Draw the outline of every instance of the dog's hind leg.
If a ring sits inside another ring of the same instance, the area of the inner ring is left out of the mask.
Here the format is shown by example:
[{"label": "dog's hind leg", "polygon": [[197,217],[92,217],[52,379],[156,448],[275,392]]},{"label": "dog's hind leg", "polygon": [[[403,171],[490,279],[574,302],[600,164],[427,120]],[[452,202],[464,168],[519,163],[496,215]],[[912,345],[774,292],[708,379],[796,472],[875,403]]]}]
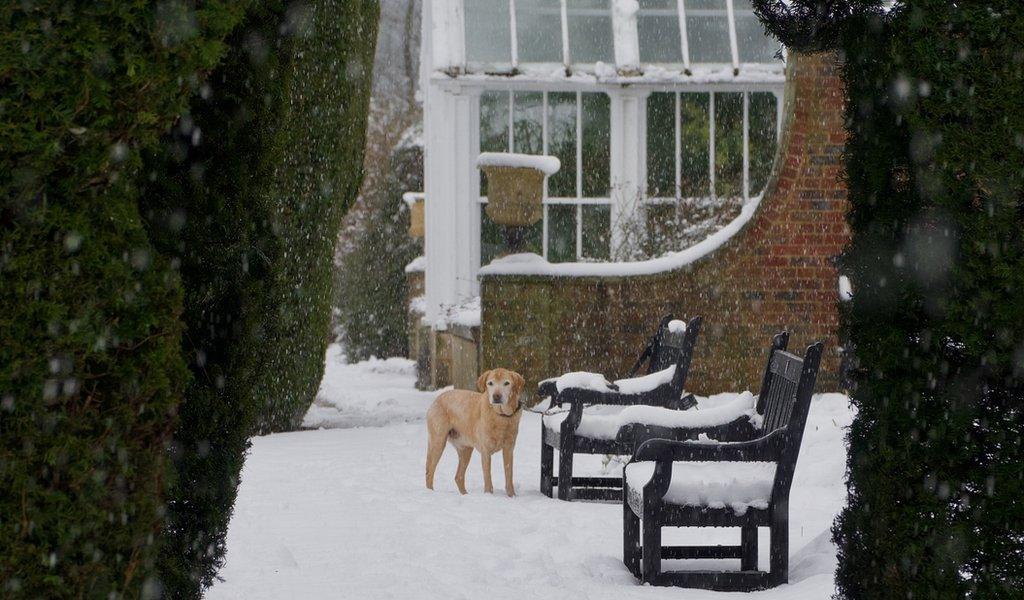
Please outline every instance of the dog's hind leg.
[{"label": "dog's hind leg", "polygon": [[459,458],[459,462],[455,477],[455,481],[461,494],[468,494],[465,485],[465,475],[472,456],[473,448],[471,447],[456,447]]},{"label": "dog's hind leg", "polygon": [[427,489],[433,490],[433,481],[436,468],[443,453],[447,437],[447,431],[440,434],[428,425],[428,434],[429,438],[427,451],[425,476]]}]

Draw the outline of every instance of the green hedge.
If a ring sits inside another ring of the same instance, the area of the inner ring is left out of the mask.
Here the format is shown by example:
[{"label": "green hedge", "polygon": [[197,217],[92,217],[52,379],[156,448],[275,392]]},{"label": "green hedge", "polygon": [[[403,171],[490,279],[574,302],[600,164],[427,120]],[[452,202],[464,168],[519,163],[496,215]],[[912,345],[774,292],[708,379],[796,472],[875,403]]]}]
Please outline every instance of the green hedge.
[{"label": "green hedge", "polygon": [[177,476],[170,491],[168,531],[160,566],[165,587],[172,597],[194,597],[211,584],[224,559],[225,539],[250,434],[290,426],[312,400],[321,375],[329,319],[330,255],[340,218],[357,190],[376,20],[376,3],[259,1],[228,41],[231,50],[158,151],[151,154],[144,204],[147,222],[159,250],[178,260],[185,291],[183,351],[193,373],[172,445]]},{"label": "green hedge", "polygon": [[[850,432],[848,504],[833,529],[840,559],[836,583],[841,598],[1018,598],[1024,582],[1024,412],[1024,148],[1024,7],[1016,0],[955,4],[936,0],[908,0],[886,15],[866,2],[832,3],[833,13],[801,18],[776,3],[759,2],[784,41],[796,44],[813,32],[841,32],[831,40],[843,50],[850,138],[846,150],[853,237],[841,265],[852,281],[855,296],[843,309],[843,335],[852,342],[857,359],[852,396],[857,415]],[[829,39],[820,36],[806,47],[829,47]],[[797,2],[797,10],[815,3]]]},{"label": "green hedge", "polygon": [[180,357],[180,292],[178,278],[169,261],[153,251],[137,210],[139,156],[171,123],[202,76],[222,56],[222,39],[241,17],[242,6],[229,2],[172,3],[92,2],[86,6],[47,1],[5,4],[0,10],[0,162],[0,444],[0,595],[7,597],[62,597],[155,596],[160,588],[154,565],[164,518],[163,491],[167,477],[166,447],[187,373]]},{"label": "green hedge", "polygon": [[265,216],[272,241],[264,258],[268,264],[267,294],[254,309],[262,316],[259,324],[248,332],[251,340],[252,392],[263,404],[265,412],[256,429],[261,433],[295,428],[316,393],[324,368],[323,358],[329,340],[332,287],[333,252],[342,217],[358,194],[362,176],[362,160],[379,9],[377,0],[320,0],[306,4],[301,17],[305,33],[298,36],[293,50],[291,78],[284,96],[285,107],[273,142],[283,148],[283,157],[264,192],[273,209]]},{"label": "green hedge", "polygon": [[403,192],[423,190],[423,148],[409,142],[415,136],[406,134],[387,160],[379,186],[365,191],[364,211],[356,228],[351,250],[343,256],[337,272],[337,299],[335,308],[340,340],[349,360],[364,360],[370,357],[406,356],[408,350],[406,265],[422,252],[421,243],[408,236],[409,210],[402,207]]}]

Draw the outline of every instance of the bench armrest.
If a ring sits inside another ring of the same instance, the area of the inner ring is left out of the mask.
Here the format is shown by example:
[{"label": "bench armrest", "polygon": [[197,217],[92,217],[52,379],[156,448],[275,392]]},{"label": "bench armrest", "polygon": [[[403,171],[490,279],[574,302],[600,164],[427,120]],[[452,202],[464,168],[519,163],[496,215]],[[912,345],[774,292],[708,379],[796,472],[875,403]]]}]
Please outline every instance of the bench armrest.
[{"label": "bench armrest", "polygon": [[740,461],[760,461],[773,462],[778,461],[786,441],[787,433],[785,427],[752,441],[740,442],[711,442],[679,441],[663,439],[651,439],[642,443],[634,453],[631,461]]}]

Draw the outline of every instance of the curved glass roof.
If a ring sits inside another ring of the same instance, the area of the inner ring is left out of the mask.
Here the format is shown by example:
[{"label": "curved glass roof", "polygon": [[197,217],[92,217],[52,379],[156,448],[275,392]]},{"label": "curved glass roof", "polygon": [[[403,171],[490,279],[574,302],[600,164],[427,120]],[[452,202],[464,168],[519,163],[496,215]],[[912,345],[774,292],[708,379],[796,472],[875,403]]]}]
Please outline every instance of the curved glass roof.
[{"label": "curved glass roof", "polygon": [[751,0],[462,0],[462,10],[465,70],[472,73],[527,71],[560,66],[569,71],[593,72],[598,75],[614,70],[616,75],[638,75],[649,71],[674,72],[681,76],[708,71],[731,71],[734,76],[746,71],[747,76],[781,70],[780,43],[766,32],[753,12]]}]

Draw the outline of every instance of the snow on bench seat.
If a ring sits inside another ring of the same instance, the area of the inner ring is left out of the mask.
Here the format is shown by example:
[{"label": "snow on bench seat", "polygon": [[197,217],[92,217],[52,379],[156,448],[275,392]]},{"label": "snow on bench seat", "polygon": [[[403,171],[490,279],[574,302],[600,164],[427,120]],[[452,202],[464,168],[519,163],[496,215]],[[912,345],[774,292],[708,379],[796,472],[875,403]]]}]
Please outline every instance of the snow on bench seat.
[{"label": "snow on bench seat", "polygon": [[[776,463],[770,462],[673,462],[671,481],[664,498],[665,503],[683,506],[695,506],[719,509],[729,507],[738,515],[744,515],[749,508],[767,510],[775,477]],[[642,496],[642,489],[652,478],[655,462],[638,462],[627,465],[625,470],[626,480],[630,490]]]},{"label": "snow on bench seat", "polygon": [[[683,411],[653,406],[639,405],[625,407],[593,406],[585,409],[579,426],[576,431],[577,435],[594,439],[615,439],[619,431],[624,425],[639,424],[675,428],[699,429],[725,425],[742,418],[747,417],[755,428],[759,428],[761,423],[760,415],[756,414],[756,399],[749,391],[736,395],[730,400],[717,406],[701,409],[699,403],[697,408]],[[543,416],[544,427],[557,431],[569,413],[567,411]]]}]

